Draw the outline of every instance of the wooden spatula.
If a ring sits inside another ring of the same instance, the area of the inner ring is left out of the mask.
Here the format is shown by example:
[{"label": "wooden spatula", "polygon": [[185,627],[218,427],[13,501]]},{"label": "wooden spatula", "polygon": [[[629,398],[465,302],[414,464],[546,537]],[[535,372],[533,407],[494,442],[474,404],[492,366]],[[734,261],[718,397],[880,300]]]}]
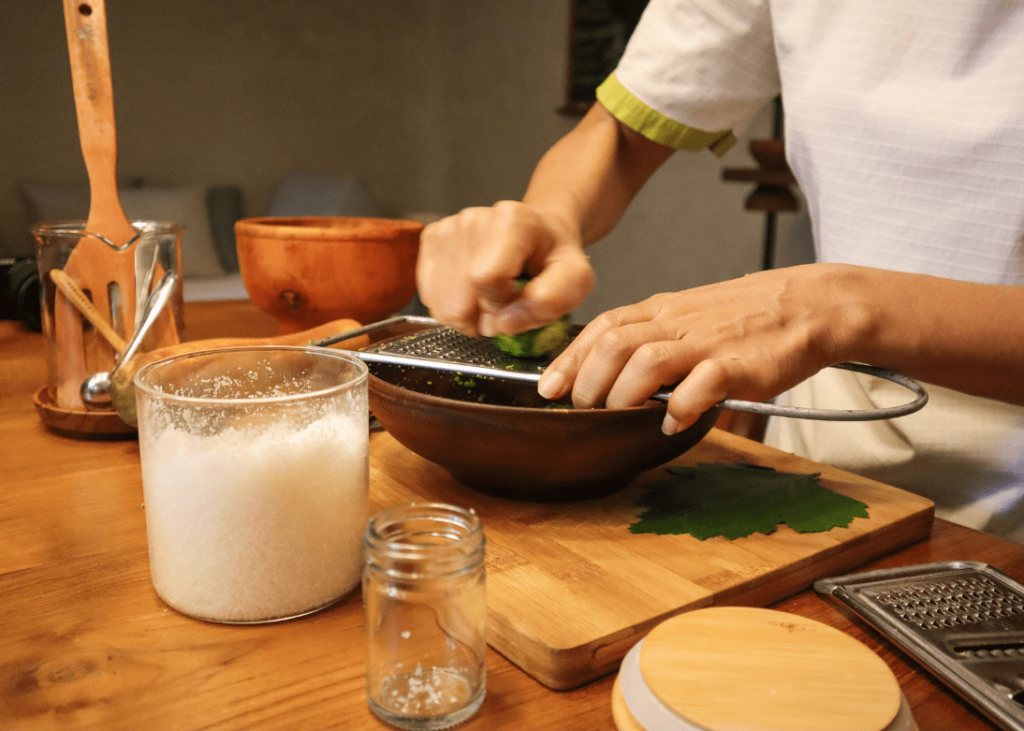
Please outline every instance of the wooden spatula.
[{"label": "wooden spatula", "polygon": [[[117,149],[104,0],[63,0],[81,147],[89,177],[91,198],[86,231],[93,235],[83,236],[71,254],[63,270],[91,299],[96,308],[124,339],[134,331],[136,300],[133,245],[136,233],[123,211],[118,195],[116,174]],[[81,318],[74,306],[59,294],[55,306],[55,331],[58,366],[57,406],[69,409],[83,409],[78,389],[90,370],[110,370],[115,355],[105,341],[94,339],[86,352]]]}]

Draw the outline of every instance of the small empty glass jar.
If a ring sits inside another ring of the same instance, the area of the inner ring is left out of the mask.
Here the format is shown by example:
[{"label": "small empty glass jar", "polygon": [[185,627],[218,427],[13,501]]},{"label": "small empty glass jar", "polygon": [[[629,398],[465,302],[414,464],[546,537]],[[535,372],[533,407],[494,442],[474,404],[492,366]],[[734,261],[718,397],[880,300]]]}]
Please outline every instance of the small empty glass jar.
[{"label": "small empty glass jar", "polygon": [[380,512],[369,521],[364,538],[366,559],[363,575],[363,596],[366,614],[367,647],[366,670],[368,704],[380,719],[400,728],[418,730],[444,729],[468,719],[480,706],[485,696],[486,609],[484,555],[485,540],[479,518],[471,511],[437,502],[394,507]]}]

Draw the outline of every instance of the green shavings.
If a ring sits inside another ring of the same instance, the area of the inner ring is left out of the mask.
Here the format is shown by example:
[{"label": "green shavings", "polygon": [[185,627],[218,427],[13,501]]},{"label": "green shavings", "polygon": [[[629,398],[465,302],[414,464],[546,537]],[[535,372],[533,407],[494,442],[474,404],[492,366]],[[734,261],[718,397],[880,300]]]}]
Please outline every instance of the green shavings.
[{"label": "green shavings", "polygon": [[[570,315],[567,314],[547,325],[513,335],[499,333],[492,337],[492,341],[499,350],[514,357],[525,358],[541,358],[556,353],[568,340],[571,327]],[[515,290],[522,290],[532,278],[522,275],[515,280]]]},{"label": "green shavings", "polygon": [[868,518],[867,505],[827,489],[816,481],[817,474],[805,475],[779,472],[771,468],[747,464],[716,463],[693,467],[677,466],[668,468],[673,477],[651,484],[637,505],[647,508],[640,516],[639,521],[629,526],[630,533],[689,534],[700,540],[716,536],[733,539],[749,536],[754,533],[771,534],[783,522],[799,533],[825,532],[835,527],[848,527],[855,518]]},{"label": "green shavings", "polygon": [[513,335],[499,333],[491,339],[498,349],[515,357],[538,358],[549,355],[557,351],[568,339],[571,326],[570,316],[566,315],[544,326]]}]

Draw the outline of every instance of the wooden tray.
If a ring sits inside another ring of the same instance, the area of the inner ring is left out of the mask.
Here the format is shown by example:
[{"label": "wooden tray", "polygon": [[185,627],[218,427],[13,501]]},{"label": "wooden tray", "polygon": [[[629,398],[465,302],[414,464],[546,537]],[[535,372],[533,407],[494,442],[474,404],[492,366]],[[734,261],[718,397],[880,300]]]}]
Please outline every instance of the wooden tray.
[{"label": "wooden tray", "polygon": [[371,437],[371,496],[377,508],[412,501],[442,501],[476,509],[483,521],[487,543],[489,644],[550,689],[569,689],[615,671],[628,649],[662,620],[680,612],[711,605],[767,606],[807,588],[818,578],[843,573],[930,534],[935,509],[930,500],[714,429],[701,443],[672,463],[746,462],[798,473],[822,473],[820,481],[832,490],[867,503],[869,517],[826,533],[800,534],[782,525],[774,533],[733,540],[628,533],[640,511],[635,506],[646,482],[666,477],[663,467],[644,474],[619,493],[601,499],[568,504],[519,503],[486,496],[459,485],[446,471],[408,451],[384,432]]},{"label": "wooden tray", "polygon": [[63,435],[87,439],[123,439],[137,436],[137,429],[121,420],[115,411],[79,411],[60,408],[50,400],[47,388],[43,387],[34,394],[33,400],[37,413],[44,424],[49,428]]}]

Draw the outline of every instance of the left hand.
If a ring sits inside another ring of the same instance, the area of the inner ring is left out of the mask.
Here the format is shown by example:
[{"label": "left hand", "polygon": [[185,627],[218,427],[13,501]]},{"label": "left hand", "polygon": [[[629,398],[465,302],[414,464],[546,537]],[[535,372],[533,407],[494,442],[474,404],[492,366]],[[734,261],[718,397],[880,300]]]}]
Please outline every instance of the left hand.
[{"label": "left hand", "polygon": [[679,292],[656,295],[642,302],[606,312],[589,324],[569,347],[549,366],[537,387],[543,396],[555,400],[571,390],[574,404],[580,408],[607,407],[620,408],[643,404],[658,388],[678,383],[670,400],[663,430],[672,434],[693,424],[700,415],[727,397],[761,401],[775,396],[841,359],[839,343],[844,342],[852,312],[834,287],[836,266],[815,264],[752,274],[739,279]]}]

